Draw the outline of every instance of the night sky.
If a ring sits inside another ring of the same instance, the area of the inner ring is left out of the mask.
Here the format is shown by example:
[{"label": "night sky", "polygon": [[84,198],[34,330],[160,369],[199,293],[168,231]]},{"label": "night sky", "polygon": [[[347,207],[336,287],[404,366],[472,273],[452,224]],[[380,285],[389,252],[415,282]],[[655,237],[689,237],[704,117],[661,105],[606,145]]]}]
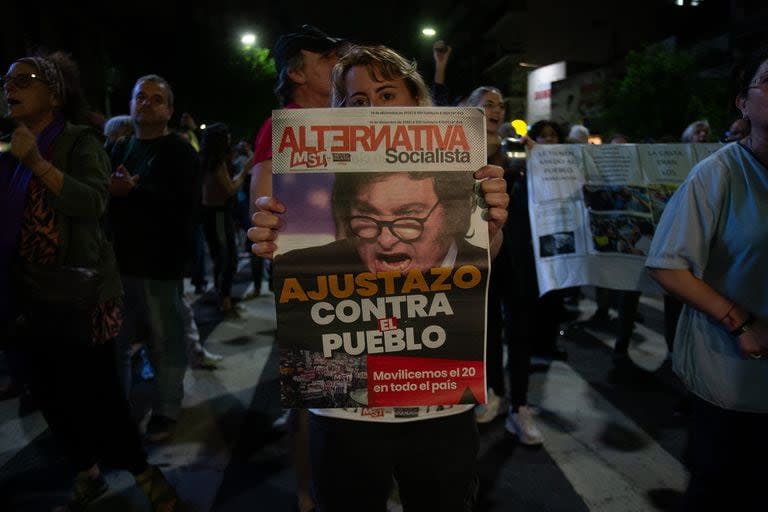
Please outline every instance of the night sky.
[{"label": "night sky", "polygon": [[[298,29],[303,23],[311,23],[333,36],[345,37],[355,42],[387,44],[417,61],[426,79],[431,82],[434,71],[431,50],[432,42],[419,37],[420,26],[429,22],[446,35],[452,28],[440,16],[449,2],[423,0],[363,6],[358,2],[252,2],[222,0],[193,8],[193,2],[109,2],[104,11],[69,5],[20,7],[16,1],[3,7],[8,19],[18,20],[12,25],[4,23],[0,56],[3,73],[12,60],[37,49],[62,50],[71,53],[80,66],[85,90],[93,109],[114,114],[127,113],[130,90],[136,78],[147,73],[159,73],[171,83],[176,97],[174,124],[182,112],[189,111],[198,123],[221,121],[228,122],[238,137],[252,138],[263,120],[277,104],[272,89],[275,78],[255,77],[241,55],[238,36],[246,28],[259,34],[258,46],[271,47],[279,33]],[[461,88],[460,81],[471,79],[463,65],[470,48],[456,47],[449,71],[457,90]]]},{"label": "night sky", "polygon": [[[333,36],[344,37],[356,43],[384,43],[417,62],[427,82],[433,80],[434,68],[430,42],[420,35],[420,27],[430,23],[454,49],[448,68],[447,82],[455,99],[465,95],[478,85],[494,85],[505,91],[509,83],[493,82],[506,71],[490,76],[482,73],[498,60],[523,48],[526,54],[547,49],[545,62],[552,62],[567,49],[561,46],[574,39],[563,32],[589,31],[614,22],[598,19],[574,24],[574,13],[585,5],[549,0],[529,3],[518,0],[490,0],[472,3],[460,0],[417,0],[365,3],[348,1],[288,0],[272,1],[220,0],[199,5],[195,2],[134,0],[127,2],[106,2],[86,7],[77,2],[52,3],[4,2],[0,36],[0,67],[4,72],[14,59],[40,49],[69,51],[80,65],[85,92],[93,109],[113,115],[127,113],[131,87],[139,76],[155,72],[170,81],[176,97],[176,112],[171,124],[177,123],[182,112],[189,112],[198,123],[228,122],[235,137],[251,139],[277,102],[273,92],[274,77],[256,76],[243,57],[238,36],[246,29],[258,33],[258,45],[270,49],[279,34],[297,30],[303,23],[311,23]],[[624,16],[618,16],[616,28],[624,38],[631,29],[659,41],[659,28],[623,22]],[[662,17],[657,20],[702,37],[705,33],[703,20],[680,23],[674,18]],[[723,20],[721,5],[727,14],[728,0],[707,0],[718,20]],[[521,33],[506,39],[510,26],[497,23],[504,18],[518,20]],[[673,5],[672,0],[648,0],[633,7],[648,10],[652,5]],[[534,43],[527,43],[533,34],[546,34]],[[726,29],[722,21],[713,24],[718,32]],[[600,7],[588,1],[593,10]]]}]

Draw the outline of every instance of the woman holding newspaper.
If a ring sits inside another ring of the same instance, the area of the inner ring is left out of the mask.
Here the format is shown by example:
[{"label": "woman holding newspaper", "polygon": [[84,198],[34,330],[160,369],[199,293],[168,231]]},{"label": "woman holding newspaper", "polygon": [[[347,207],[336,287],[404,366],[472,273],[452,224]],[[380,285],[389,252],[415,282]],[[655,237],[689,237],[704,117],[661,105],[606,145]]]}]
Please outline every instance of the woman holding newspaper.
[{"label": "woman holding newspaper", "polygon": [[[315,500],[319,511],[367,510],[384,512],[393,477],[397,482],[404,510],[466,511],[474,501],[477,489],[475,462],[478,446],[478,435],[471,404],[436,408],[415,408],[408,417],[396,417],[371,409],[313,409],[310,420],[310,448]],[[415,65],[391,49],[381,46],[356,46],[340,59],[333,72],[333,106],[338,107],[389,107],[428,106],[432,105],[428,90]],[[488,208],[485,217],[488,221],[491,253],[494,257],[501,244],[501,229],[506,219],[508,198],[502,169],[496,166],[485,166],[474,172]],[[282,226],[280,215],[286,207],[274,197],[259,197],[256,202],[257,211],[248,234],[255,255],[271,258],[277,247],[275,241]],[[434,193],[431,184],[425,184],[427,193]]]},{"label": "woman holding newspaper", "polygon": [[768,456],[765,434],[768,423],[768,400],[765,393],[768,383],[768,298],[765,285],[768,280],[768,229],[762,220],[768,216],[768,52],[768,47],[753,54],[745,67],[735,105],[751,123],[751,132],[735,144],[729,144],[697,164],[669,202],[657,227],[646,263],[650,273],[667,291],[685,303],[676,332],[673,367],[693,396],[693,419],[690,430],[688,460],[691,477],[685,497],[684,510],[765,510],[764,478],[762,469]]}]

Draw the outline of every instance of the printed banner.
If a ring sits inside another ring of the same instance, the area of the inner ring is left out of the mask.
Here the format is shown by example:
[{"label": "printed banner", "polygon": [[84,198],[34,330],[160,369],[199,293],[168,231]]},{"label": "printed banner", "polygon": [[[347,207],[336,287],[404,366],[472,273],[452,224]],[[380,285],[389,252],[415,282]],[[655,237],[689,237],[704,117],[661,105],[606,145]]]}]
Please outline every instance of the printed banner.
[{"label": "printed banner", "polygon": [[281,398],[284,407],[328,408],[405,407],[483,403],[485,399],[485,325],[489,259],[487,223],[483,219],[472,173],[485,164],[485,129],[482,111],[472,108],[396,108],[292,109],[273,112],[273,179],[275,195],[287,206],[273,269],[277,311],[277,337],[280,354]]},{"label": "printed banner", "polygon": [[661,293],[661,289],[646,273],[644,263],[656,226],[669,199],[696,163],[721,148],[723,144],[672,144],[540,145],[528,155],[527,172],[529,199],[528,203],[540,293],[575,286],[590,285],[623,290],[634,290],[650,293]]}]

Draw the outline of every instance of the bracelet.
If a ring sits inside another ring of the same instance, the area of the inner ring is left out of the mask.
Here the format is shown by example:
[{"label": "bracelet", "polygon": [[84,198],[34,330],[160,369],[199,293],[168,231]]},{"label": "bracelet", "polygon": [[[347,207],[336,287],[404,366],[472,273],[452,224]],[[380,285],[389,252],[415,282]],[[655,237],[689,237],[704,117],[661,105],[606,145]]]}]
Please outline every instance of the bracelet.
[{"label": "bracelet", "polygon": [[726,312],[719,320],[720,323],[722,323],[729,315],[736,305],[735,302],[731,302],[731,304],[729,308]]},{"label": "bracelet", "polygon": [[738,337],[751,329],[756,320],[755,316],[750,312],[747,318],[740,326],[729,332],[733,336]]}]

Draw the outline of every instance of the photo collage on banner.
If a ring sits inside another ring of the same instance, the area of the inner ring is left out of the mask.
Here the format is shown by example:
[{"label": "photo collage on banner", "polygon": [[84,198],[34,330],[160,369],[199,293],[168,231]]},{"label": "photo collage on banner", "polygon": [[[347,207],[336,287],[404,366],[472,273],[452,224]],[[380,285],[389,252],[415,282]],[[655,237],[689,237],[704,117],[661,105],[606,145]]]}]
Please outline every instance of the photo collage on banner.
[{"label": "photo collage on banner", "polygon": [[529,206],[540,293],[576,286],[591,285],[615,289],[660,292],[659,286],[646,275],[644,263],[656,226],[669,199],[696,163],[721,148],[722,144],[613,144],[603,145],[567,144],[563,145],[537,145],[528,157]]}]

